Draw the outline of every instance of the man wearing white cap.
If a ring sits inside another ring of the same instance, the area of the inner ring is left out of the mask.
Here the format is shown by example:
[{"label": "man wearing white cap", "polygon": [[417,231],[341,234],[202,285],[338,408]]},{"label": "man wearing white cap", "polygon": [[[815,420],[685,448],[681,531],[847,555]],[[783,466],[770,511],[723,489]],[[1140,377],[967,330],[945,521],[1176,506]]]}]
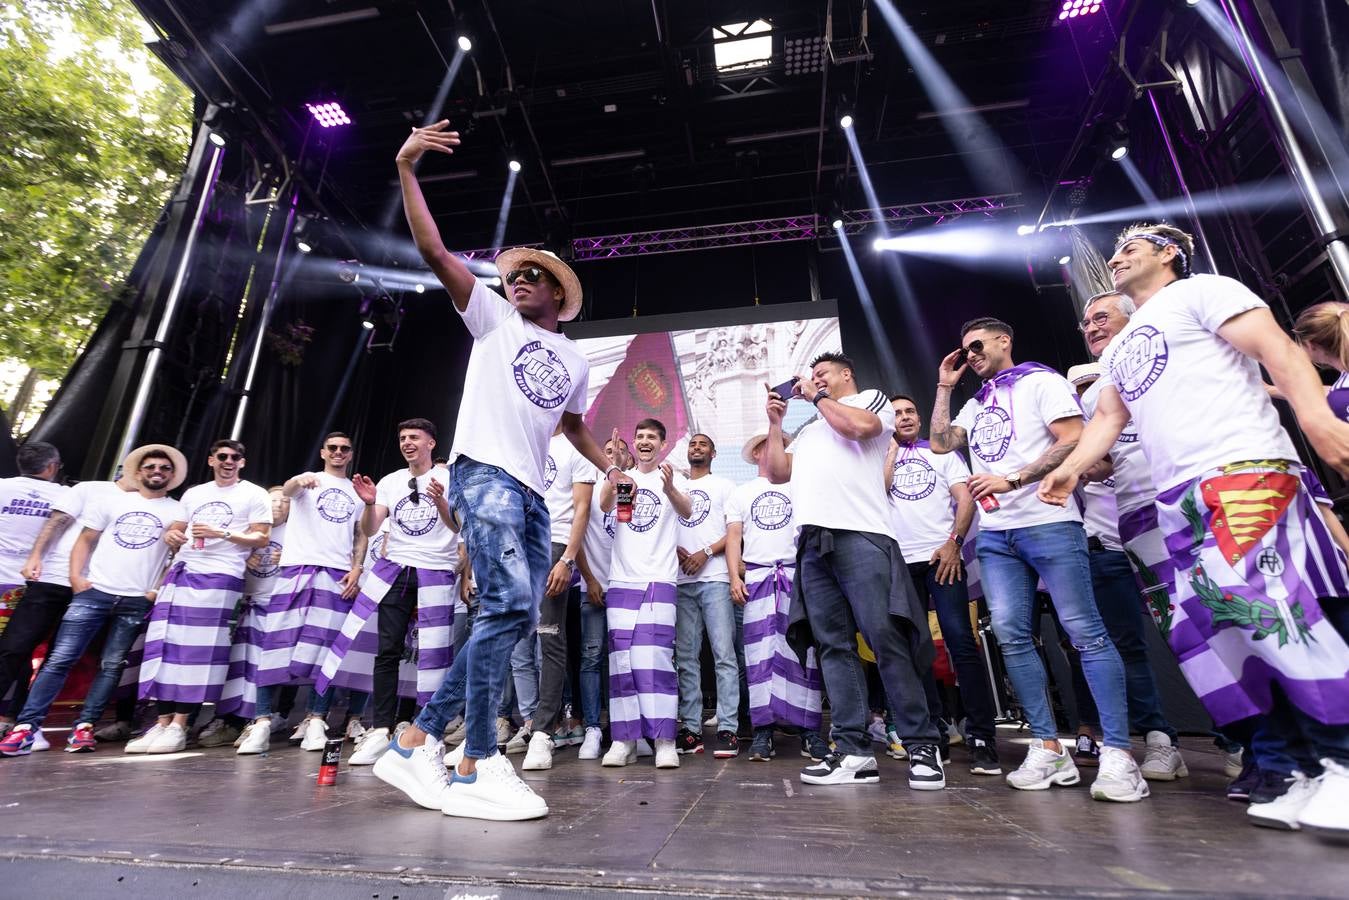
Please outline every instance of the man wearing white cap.
[{"label": "man wearing white cap", "polygon": [[164,539],[170,525],[185,519],[182,504],[166,495],[183,482],[187,469],[185,457],[172,446],[153,444],[134,449],[124,460],[122,482],[135,488],[100,498],[84,508],[79,519],[82,529],[72,549],[69,566],[72,599],[15,726],[0,744],[0,755],[21,756],[31,753],[45,718],[73,666],[107,624],[99,671],[91,686],[66,750],[84,753],[96,749],[93,728],[117,685],[130,647],[141,630],[162,577],[170,548]]},{"label": "man wearing white cap", "polygon": [[[479,610],[469,640],[436,695],[375,765],[375,774],[423,806],[451,815],[500,820],[533,819],[547,814],[547,804],[522,781],[504,755],[497,752],[495,716],[514,643],[534,626],[552,560],[548,510],[543,497],[544,465],[549,439],[558,425],[577,450],[611,481],[630,480],[609,463],[581,417],[586,405],[588,365],[584,355],[558,329],[558,322],[574,319],[581,307],[581,286],[571,268],[551,253],[532,249],[507,250],[496,261],[511,301],[488,289],[445,247],[417,181],[415,166],[428,150],[452,155],[460,139],[444,120],[425,128],[415,128],[396,157],[407,219],[419,251],[440,280],[475,341],[462,387],[462,398],[451,456],[448,498],[463,517],[463,532],[479,592]],[[464,707],[466,738],[448,781],[440,737],[461,703]]]}]

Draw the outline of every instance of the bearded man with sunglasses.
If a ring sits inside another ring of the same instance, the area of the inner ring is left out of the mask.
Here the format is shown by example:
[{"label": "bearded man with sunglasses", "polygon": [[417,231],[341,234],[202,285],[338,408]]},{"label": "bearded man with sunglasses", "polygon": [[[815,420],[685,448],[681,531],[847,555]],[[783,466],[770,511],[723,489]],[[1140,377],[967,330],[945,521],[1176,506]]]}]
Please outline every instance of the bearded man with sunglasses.
[{"label": "bearded man with sunglasses", "polygon": [[362,735],[350,760],[351,765],[373,765],[388,746],[397,720],[400,693],[413,694],[410,671],[406,688],[400,684],[400,669],[409,649],[409,627],[415,625],[415,693],[418,703],[426,702],[443,681],[453,658],[452,634],[458,565],[457,526],[444,492],[449,472],[432,462],[438,428],[426,418],[411,418],[398,424],[398,449],[408,465],[375,482],[357,473],[351,484],[363,505],[361,528],[368,539],[378,533],[386,520],[390,523],[383,545],[384,557],[375,561],[360,583],[359,593],[322,663],[315,689],[326,694],[332,685],[373,692],[373,728]]},{"label": "bearded man with sunglasses", "polygon": [[146,628],[144,655],[140,669],[139,698],[158,700],[159,720],[145,735],[126,744],[126,753],[173,753],[185,748],[188,719],[204,704],[219,701],[227,678],[231,640],[229,620],[244,589],[247,560],[254,549],[267,546],[272,522],[271,500],[265,489],[239,477],[246,464],[244,444],[224,438],[213,443],[207,454],[213,480],[188,489],[181,500],[188,519],[172,523],[164,539],[177,555],[165,578]]}]

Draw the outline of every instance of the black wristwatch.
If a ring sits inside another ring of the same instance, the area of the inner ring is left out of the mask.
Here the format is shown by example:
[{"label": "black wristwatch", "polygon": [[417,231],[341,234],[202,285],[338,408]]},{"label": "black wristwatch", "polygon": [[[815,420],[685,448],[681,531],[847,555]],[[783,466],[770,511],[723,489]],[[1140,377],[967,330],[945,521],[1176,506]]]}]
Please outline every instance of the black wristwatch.
[{"label": "black wristwatch", "polygon": [[830,399],[830,396],[826,389],[820,389],[811,401],[817,408],[820,401],[824,399]]}]

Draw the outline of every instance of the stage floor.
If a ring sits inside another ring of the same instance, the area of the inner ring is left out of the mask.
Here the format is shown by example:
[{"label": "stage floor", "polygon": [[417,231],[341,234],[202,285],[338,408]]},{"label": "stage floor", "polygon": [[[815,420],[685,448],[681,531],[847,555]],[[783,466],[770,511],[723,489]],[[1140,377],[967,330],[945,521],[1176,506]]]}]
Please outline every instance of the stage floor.
[{"label": "stage floor", "polygon": [[[809,896],[933,895],[1134,896],[1151,894],[1345,896],[1349,878],[1349,850],[1308,836],[1248,826],[1243,805],[1225,800],[1221,757],[1203,738],[1190,738],[1183,746],[1192,776],[1171,784],[1152,784],[1153,797],[1133,806],[1093,802],[1084,785],[1034,794],[1013,791],[999,778],[971,776],[964,747],[955,746],[945,792],[914,792],[905,787],[906,764],[879,756],[883,780],[877,787],[809,787],[798,782],[797,742],[780,739],[778,759],[765,763],[687,755],[680,770],[656,771],[648,758],[621,770],[577,760],[575,747],[559,751],[553,770],[527,775],[552,808],[549,818],[524,824],[454,820],[416,807],[361,768],[343,767],[335,787],[315,785],[319,756],[275,742],[270,755],[238,758],[229,747],[163,757],[123,755],[118,744],[79,756],[56,751],[0,761],[6,876],[0,895],[37,897],[96,896],[352,897],[391,898],[623,894]],[[1015,732],[1003,731],[1000,749],[1005,763],[1022,755]]]}]

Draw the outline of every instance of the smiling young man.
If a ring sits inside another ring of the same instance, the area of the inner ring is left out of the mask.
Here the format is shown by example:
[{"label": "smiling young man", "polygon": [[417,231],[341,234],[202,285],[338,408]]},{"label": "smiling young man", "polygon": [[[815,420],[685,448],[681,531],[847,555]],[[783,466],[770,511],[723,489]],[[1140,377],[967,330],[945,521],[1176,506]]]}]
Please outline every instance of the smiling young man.
[{"label": "smiling young man", "polygon": [[1098,408],[1075,449],[1043,482],[1038,493],[1047,504],[1065,504],[1082,474],[1110,451],[1131,419],[1157,486],[1156,513],[1176,574],[1176,599],[1169,624],[1169,642],[1217,726],[1262,714],[1255,739],[1284,743],[1300,765],[1282,797],[1247,807],[1253,824],[1349,833],[1349,650],[1344,637],[1349,574],[1301,476],[1303,467],[1264,387],[1259,367],[1265,367],[1317,453],[1341,473],[1349,472],[1349,424],[1336,419],[1309,359],[1278,326],[1267,305],[1238,281],[1220,276],[1192,274],[1193,240],[1185,233],[1166,225],[1134,225],[1121,234],[1109,263],[1115,288],[1138,309],[1103,351]]},{"label": "smiling young man", "polygon": [[267,544],[271,525],[271,501],[265,489],[239,477],[246,464],[244,444],[224,438],[210,445],[207,462],[213,473],[213,480],[188,489],[181,500],[187,519],[173,524],[163,539],[177,553],[157,597],[146,630],[144,655],[140,668],[139,698],[158,701],[158,721],[146,734],[126,744],[127,753],[175,753],[185,748],[187,720],[205,703],[218,702],[227,678],[231,643],[229,621],[244,587],[245,570],[249,554]]},{"label": "smiling young man", "polygon": [[[375,767],[375,774],[422,805],[452,815],[491,819],[527,819],[547,815],[547,804],[520,779],[505,756],[497,752],[495,717],[515,641],[535,625],[551,562],[548,513],[542,494],[548,441],[558,425],[580,453],[612,480],[627,480],[616,466],[610,465],[581,417],[586,407],[588,364],[578,347],[558,331],[558,322],[572,320],[581,309],[582,289],[572,269],[551,253],[529,249],[506,250],[496,258],[510,302],[488,289],[444,245],[416,178],[416,164],[426,152],[451,154],[460,139],[443,120],[427,128],[415,128],[396,158],[407,219],[417,248],[446,289],[475,341],[465,377],[450,466],[449,500],[463,519],[463,532],[479,591],[479,608],[469,640],[438,691]],[[447,785],[440,735],[462,704],[467,736]]]},{"label": "smiling young man", "polygon": [[[995,494],[999,507],[981,511],[977,551],[983,587],[1003,658],[1031,727],[1033,740],[1023,764],[1007,776],[1008,785],[1021,790],[1040,790],[1081,781],[1072,759],[1058,741],[1055,718],[1048,702],[1046,673],[1035,648],[1036,582],[1043,579],[1065,631],[1081,656],[1084,673],[1100,714],[1105,746],[1091,793],[1094,799],[1130,802],[1148,797],[1149,790],[1131,753],[1122,661],[1094,604],[1086,536],[1077,507],[1053,508],[1039,502],[1030,486],[1068,455],[1082,429],[1082,413],[1072,386],[1059,374],[1038,363],[1013,363],[1011,327],[995,318],[979,318],[961,328],[961,348],[942,359],[931,424],[930,447],[940,454],[969,446],[974,473],[967,483],[976,502]],[[950,415],[951,392],[968,367],[985,382],[953,422]]]}]

